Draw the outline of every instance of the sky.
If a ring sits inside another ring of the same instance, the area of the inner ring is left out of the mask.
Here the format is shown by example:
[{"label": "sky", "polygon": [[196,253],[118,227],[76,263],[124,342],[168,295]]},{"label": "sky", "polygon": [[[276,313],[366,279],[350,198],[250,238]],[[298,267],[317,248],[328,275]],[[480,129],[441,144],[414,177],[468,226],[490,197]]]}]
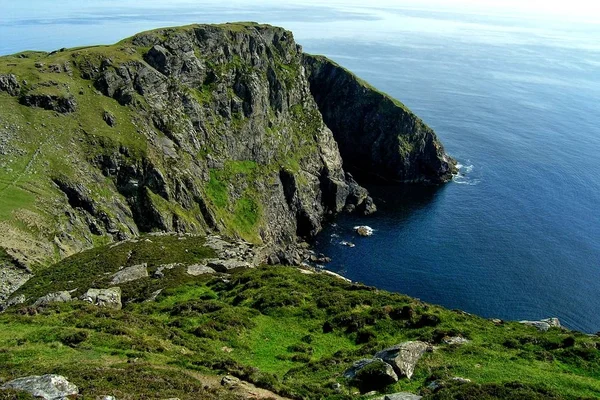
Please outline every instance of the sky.
[{"label": "sky", "polygon": [[[120,7],[142,7],[171,8],[180,4],[185,5],[204,4],[217,5],[222,4],[228,7],[259,5],[276,5],[280,6],[298,4],[307,4],[323,6],[328,5],[365,8],[390,7],[404,7],[472,13],[515,15],[537,18],[551,17],[555,19],[576,20],[600,24],[600,1],[596,0],[329,0],[325,2],[321,0],[231,0],[226,3],[208,0],[113,0],[93,1],[81,4],[79,0],[53,0],[53,12],[66,12],[73,11],[74,4],[83,9],[100,3],[105,7],[113,4]],[[47,0],[31,0],[16,2],[12,0],[0,0],[0,11],[6,16],[25,12],[34,14],[41,9],[47,9]]]}]

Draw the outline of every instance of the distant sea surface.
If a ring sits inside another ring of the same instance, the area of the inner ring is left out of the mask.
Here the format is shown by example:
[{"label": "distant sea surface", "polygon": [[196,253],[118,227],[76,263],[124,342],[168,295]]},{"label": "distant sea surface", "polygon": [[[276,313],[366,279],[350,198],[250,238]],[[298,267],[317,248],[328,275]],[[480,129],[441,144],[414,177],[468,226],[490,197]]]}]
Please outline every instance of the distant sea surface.
[{"label": "distant sea surface", "polygon": [[[326,267],[364,283],[484,316],[518,320],[557,316],[568,327],[587,332],[600,332],[600,26],[547,20],[397,8],[318,7],[312,6],[216,6],[203,2],[164,2],[149,0],[144,2],[103,0],[82,2],[33,0],[19,3],[0,0],[0,55],[29,49],[42,50],[114,42],[142,30],[189,23],[252,20],[279,25],[292,30],[305,51],[327,55],[380,89],[401,100],[436,130],[448,153],[460,161],[460,176],[442,187],[380,187],[364,182],[375,198],[380,211],[372,217],[342,216],[318,237],[318,249],[334,258]],[[373,237],[359,239],[351,228],[364,223],[375,229]],[[355,243],[353,249],[339,244],[343,240]]]}]

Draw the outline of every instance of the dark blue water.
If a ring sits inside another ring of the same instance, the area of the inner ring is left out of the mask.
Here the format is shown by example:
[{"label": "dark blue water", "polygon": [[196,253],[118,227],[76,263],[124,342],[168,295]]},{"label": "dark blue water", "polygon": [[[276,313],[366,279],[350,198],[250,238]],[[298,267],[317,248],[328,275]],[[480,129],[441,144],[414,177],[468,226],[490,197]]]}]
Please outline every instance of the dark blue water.
[{"label": "dark blue water", "polygon": [[[421,298],[426,301],[487,316],[511,319],[528,319],[557,316],[569,327],[593,333],[600,328],[600,26],[560,21],[387,8],[283,6],[238,6],[230,8],[189,1],[162,6],[160,1],[146,1],[142,7],[135,1],[51,2],[35,0],[23,5],[4,5],[0,23],[0,55],[27,49],[53,50],[60,47],[112,42],[141,30],[184,23],[250,20],[272,23],[291,29],[306,51],[328,55],[379,88],[402,100],[437,131],[448,152],[462,163],[461,175],[452,183],[436,188],[369,186],[381,211],[367,219],[351,216],[341,217],[318,238],[319,249],[334,258],[328,267],[358,281]],[[376,229],[374,237],[356,238],[351,227],[365,223]],[[354,249],[339,245],[341,239],[356,242]]]}]

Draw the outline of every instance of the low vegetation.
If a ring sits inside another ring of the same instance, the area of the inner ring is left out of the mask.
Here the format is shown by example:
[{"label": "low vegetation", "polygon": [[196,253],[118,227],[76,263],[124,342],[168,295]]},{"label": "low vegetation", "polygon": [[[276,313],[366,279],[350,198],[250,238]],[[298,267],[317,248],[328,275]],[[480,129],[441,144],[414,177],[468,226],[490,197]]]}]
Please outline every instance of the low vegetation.
[{"label": "low vegetation", "polygon": [[[0,316],[0,379],[5,380],[32,374],[56,373],[63,375],[80,387],[84,399],[111,393],[120,399],[159,398],[226,398],[215,388],[205,389],[200,377],[230,374],[289,398],[350,398],[360,391],[343,378],[343,372],[357,359],[371,356],[379,350],[406,340],[424,340],[436,348],[421,359],[411,380],[403,379],[384,390],[388,392],[407,391],[424,395],[426,399],[558,399],[597,398],[600,394],[600,338],[551,327],[547,333],[513,322],[500,323],[426,304],[411,298],[344,281],[325,274],[304,274],[292,267],[263,267],[217,276],[191,277],[176,268],[162,278],[145,278],[126,290],[123,310],[108,310],[77,301],[40,307],[15,306]],[[48,270],[48,275],[34,278],[20,290],[29,297],[64,288],[64,280],[79,280],[77,286],[86,287],[108,266],[123,261],[114,259],[127,254],[135,262],[194,261],[211,255],[199,242],[191,246],[171,236],[171,242],[124,244],[107,253],[90,251],[69,258]],[[473,383],[449,383],[435,393],[427,387],[433,381],[443,382],[453,377],[469,378]],[[470,341],[462,345],[445,345],[443,339],[449,336],[460,336]],[[145,301],[151,289],[164,289],[154,301]]]}]

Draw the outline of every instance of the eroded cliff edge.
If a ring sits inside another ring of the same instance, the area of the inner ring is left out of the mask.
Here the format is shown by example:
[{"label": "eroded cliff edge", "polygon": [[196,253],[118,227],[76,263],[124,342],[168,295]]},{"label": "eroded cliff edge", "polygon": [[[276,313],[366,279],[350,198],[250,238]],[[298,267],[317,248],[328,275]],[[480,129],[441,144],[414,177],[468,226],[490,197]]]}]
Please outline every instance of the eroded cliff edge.
[{"label": "eroded cliff edge", "polygon": [[345,165],[363,175],[378,177],[386,180],[400,182],[417,182],[440,183],[450,180],[455,169],[455,161],[445,153],[444,149],[433,130],[399,101],[377,90],[347,70],[325,57],[304,54],[303,61],[306,68],[311,91],[326,124],[332,131],[337,142]]},{"label": "eroded cliff edge", "polygon": [[[281,28],[250,23],[197,25],[144,32],[111,46],[64,49],[51,53],[27,52],[0,58],[0,162],[2,169],[0,196],[0,259],[8,284],[0,298],[23,282],[33,270],[86,248],[152,231],[169,231],[199,233],[215,232],[268,246],[273,251],[318,233],[324,216],[347,210],[369,213],[374,207],[368,193],[345,172],[342,163],[397,180],[439,182],[447,180],[452,166],[433,132],[397,102],[377,92],[330,61],[304,55],[290,32]],[[292,262],[289,253],[279,251],[279,262]],[[348,151],[359,144],[366,153]],[[347,115],[341,116],[341,107],[346,107]]]}]

